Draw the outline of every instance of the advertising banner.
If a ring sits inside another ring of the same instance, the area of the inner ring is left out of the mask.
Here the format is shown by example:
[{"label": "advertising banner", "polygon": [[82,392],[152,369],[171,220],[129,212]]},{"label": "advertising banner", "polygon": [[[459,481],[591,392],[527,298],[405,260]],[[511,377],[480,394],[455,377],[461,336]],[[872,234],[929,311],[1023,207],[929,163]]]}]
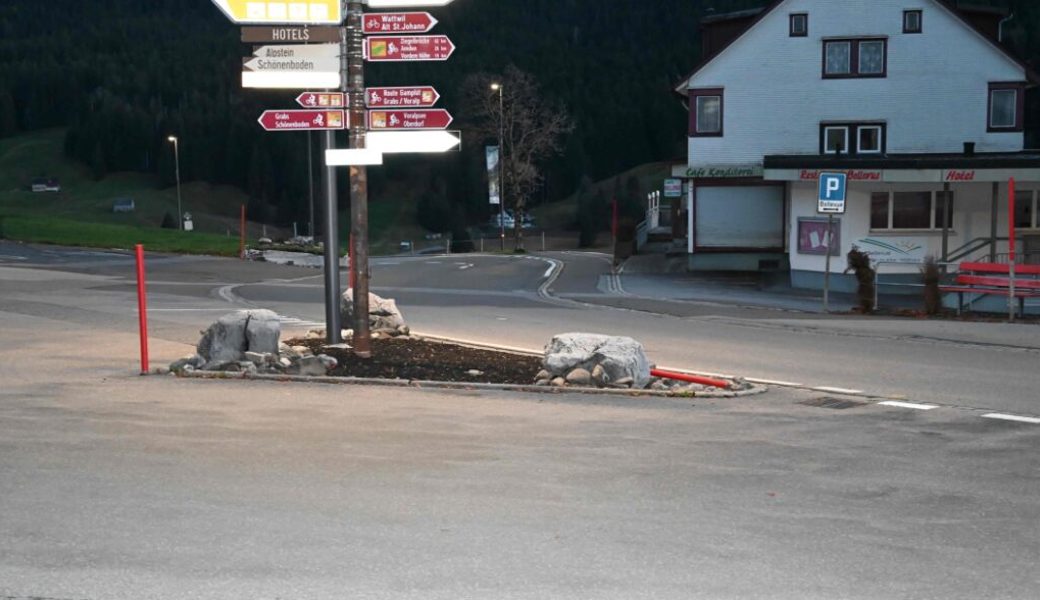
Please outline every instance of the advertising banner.
[{"label": "advertising banner", "polygon": [[501,202],[500,187],[500,174],[499,163],[500,155],[498,146],[488,146],[486,149],[486,159],[489,188],[489,203],[493,205],[499,205]]}]

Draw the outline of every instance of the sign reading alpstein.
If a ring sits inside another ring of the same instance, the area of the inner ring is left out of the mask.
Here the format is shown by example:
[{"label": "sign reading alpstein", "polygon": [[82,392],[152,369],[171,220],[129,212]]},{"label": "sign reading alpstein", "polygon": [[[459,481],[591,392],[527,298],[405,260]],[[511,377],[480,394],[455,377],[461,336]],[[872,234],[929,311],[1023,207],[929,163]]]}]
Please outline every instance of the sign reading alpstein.
[{"label": "sign reading alpstein", "polygon": [[431,86],[419,86],[417,87],[375,87],[366,89],[366,104],[368,108],[428,108],[434,106],[440,98],[439,93]]},{"label": "sign reading alpstein", "polygon": [[363,34],[388,34],[425,33],[430,31],[438,22],[433,16],[426,12],[407,12],[403,13],[369,13],[365,15],[363,22]]},{"label": "sign reading alpstein", "polygon": [[455,50],[455,46],[447,36],[377,36],[366,38],[364,47],[366,60],[381,62],[410,61],[446,61]]}]

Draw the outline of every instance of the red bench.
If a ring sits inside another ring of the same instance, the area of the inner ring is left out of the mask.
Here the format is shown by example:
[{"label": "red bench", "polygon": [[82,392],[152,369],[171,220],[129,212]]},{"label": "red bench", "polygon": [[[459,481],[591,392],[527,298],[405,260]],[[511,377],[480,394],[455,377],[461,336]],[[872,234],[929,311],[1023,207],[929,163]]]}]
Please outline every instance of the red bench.
[{"label": "red bench", "polygon": [[[940,285],[941,292],[958,294],[958,315],[963,309],[964,294],[982,294],[1008,297],[1010,293],[1010,269],[1009,264],[966,262],[960,264],[954,285]],[[1015,289],[1014,296],[1019,300],[1019,315],[1024,314],[1024,302],[1026,298],[1040,297],[1040,265],[1015,265]]]}]

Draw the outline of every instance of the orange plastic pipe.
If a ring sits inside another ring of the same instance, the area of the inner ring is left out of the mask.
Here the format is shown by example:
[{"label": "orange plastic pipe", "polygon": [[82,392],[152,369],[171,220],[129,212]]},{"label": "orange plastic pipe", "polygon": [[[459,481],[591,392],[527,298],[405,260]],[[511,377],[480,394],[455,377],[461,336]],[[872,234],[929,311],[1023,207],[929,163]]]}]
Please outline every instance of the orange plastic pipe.
[{"label": "orange plastic pipe", "polygon": [[651,369],[651,375],[656,377],[681,381],[722,388],[726,389],[730,387],[730,382],[704,377],[655,369]]}]

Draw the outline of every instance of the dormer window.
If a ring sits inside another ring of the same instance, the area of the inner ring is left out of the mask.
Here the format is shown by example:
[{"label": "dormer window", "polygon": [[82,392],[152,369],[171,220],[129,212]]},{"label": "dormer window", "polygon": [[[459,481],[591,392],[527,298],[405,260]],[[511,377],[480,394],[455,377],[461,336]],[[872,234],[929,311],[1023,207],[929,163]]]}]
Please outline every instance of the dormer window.
[{"label": "dormer window", "polygon": [[789,37],[807,37],[808,33],[808,13],[794,13],[790,15],[789,28]]},{"label": "dormer window", "polygon": [[922,18],[923,14],[921,10],[907,10],[903,12],[903,33],[908,34],[913,34],[922,33]]}]

